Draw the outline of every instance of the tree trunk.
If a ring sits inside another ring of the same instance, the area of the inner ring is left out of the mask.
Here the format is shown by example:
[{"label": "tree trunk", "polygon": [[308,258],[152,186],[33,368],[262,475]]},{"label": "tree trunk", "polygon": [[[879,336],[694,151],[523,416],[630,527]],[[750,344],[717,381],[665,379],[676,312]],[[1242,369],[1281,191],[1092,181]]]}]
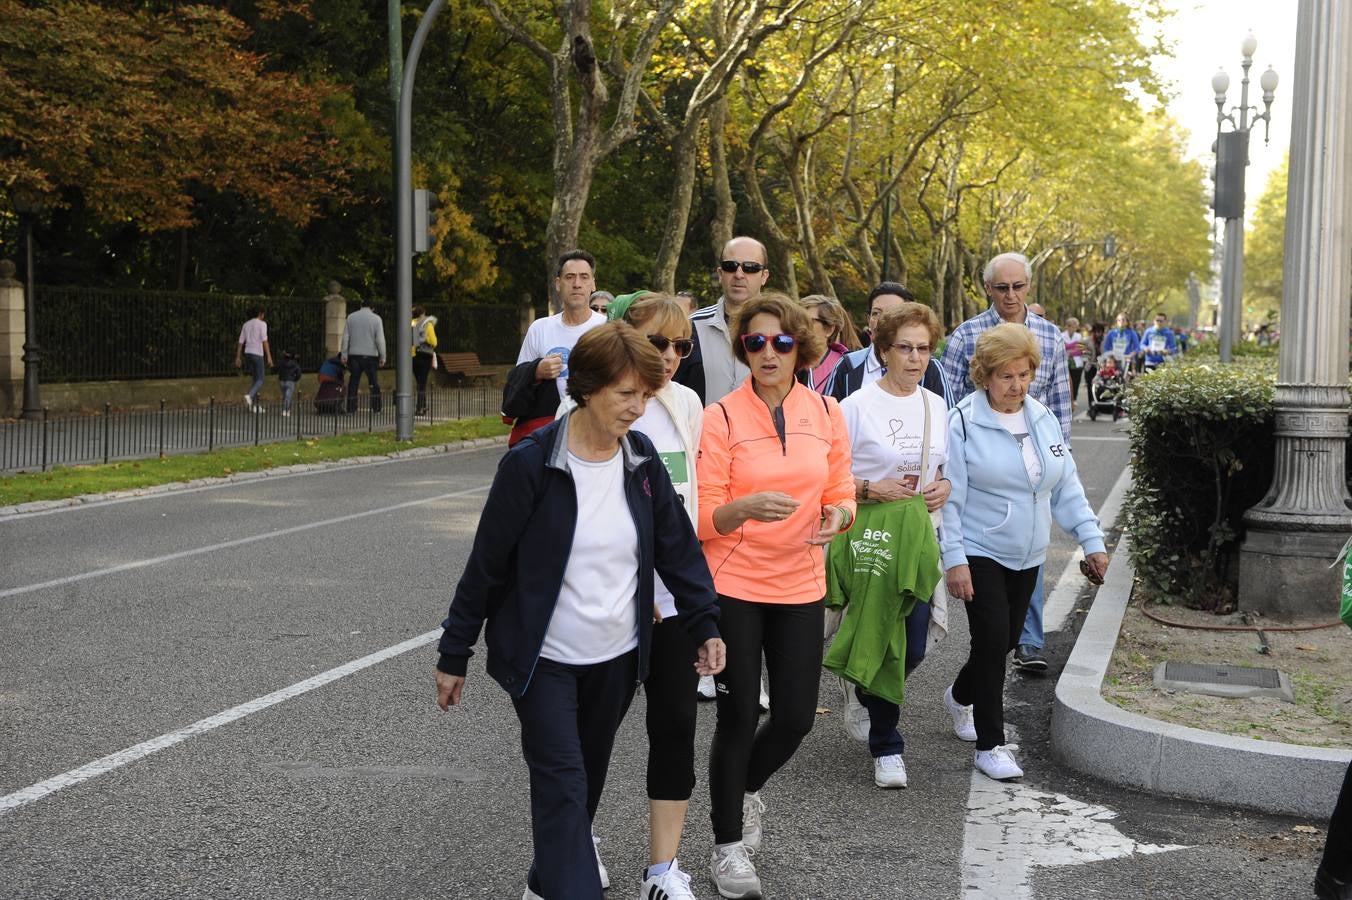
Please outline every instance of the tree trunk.
[{"label": "tree trunk", "polygon": [[676,272],[687,229],[695,179],[700,120],[696,119],[685,123],[674,139],[672,149],[672,162],[675,172],[666,221],[652,270],[651,287],[657,291],[671,293],[675,291]]},{"label": "tree trunk", "polygon": [[822,260],[813,222],[811,191],[808,181],[811,177],[812,148],[809,143],[805,152],[801,152],[796,145],[793,152],[784,162],[796,210],[800,245],[811,276],[813,292],[835,297],[833,284]]},{"label": "tree trunk", "polygon": [[726,97],[722,97],[712,106],[708,120],[709,138],[710,166],[715,205],[715,211],[711,226],[712,256],[717,259],[723,248],[734,235],[737,207],[730,188],[729,167],[726,143],[726,129],[729,110]]}]

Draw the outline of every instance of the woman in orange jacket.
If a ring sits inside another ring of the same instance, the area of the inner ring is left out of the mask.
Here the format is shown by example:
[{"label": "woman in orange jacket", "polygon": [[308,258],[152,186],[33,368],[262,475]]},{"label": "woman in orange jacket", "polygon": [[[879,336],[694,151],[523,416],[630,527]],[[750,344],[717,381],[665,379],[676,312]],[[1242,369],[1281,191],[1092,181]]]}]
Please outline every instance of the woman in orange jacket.
[{"label": "woman in orange jacket", "polygon": [[[711,872],[722,897],[760,898],[760,883],[749,857],[761,843],[761,787],[793,754],[815,720],[822,646],[825,584],[824,545],[851,525],[856,513],[849,436],[836,400],[817,394],[796,380],[798,371],[823,354],[823,338],[802,307],[782,295],[766,294],[741,308],[732,329],[734,354],[752,370],[743,385],[706,409],[697,468],[699,496],[698,532],[719,596],[721,630],[728,649],[728,666],[716,680],[718,714],[710,761],[711,816],[716,837]],[[758,729],[758,697],[762,653],[770,683],[770,718]]]}]

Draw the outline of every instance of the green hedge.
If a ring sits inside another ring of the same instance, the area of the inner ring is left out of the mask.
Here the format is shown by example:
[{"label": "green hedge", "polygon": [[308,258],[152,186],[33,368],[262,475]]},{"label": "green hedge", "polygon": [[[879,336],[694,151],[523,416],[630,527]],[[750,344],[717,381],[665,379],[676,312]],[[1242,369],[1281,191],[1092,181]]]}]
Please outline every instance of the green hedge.
[{"label": "green hedge", "polygon": [[1234,558],[1242,532],[1242,514],[1264,496],[1272,476],[1275,359],[1268,355],[1248,357],[1222,367],[1201,353],[1135,380],[1129,391],[1134,487],[1125,507],[1132,559],[1140,588],[1150,600],[1181,603],[1201,610],[1234,608]]}]

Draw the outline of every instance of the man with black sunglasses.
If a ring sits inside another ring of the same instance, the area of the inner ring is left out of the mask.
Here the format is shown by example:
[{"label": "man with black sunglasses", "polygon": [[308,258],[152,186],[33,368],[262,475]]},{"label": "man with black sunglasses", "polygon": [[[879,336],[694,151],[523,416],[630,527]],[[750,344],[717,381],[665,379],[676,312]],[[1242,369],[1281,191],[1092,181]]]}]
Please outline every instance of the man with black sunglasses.
[{"label": "man with black sunglasses", "polygon": [[769,277],[767,250],[762,243],[751,237],[739,236],[731,239],[723,247],[716,271],[723,293],[716,305],[696,311],[691,317],[694,346],[690,356],[682,360],[673,380],[695,391],[707,405],[717,401],[741,385],[750,371],[733,353],[729,323],[746,302],[758,298]]},{"label": "man with black sunglasses", "polygon": [[[983,332],[1004,322],[1024,324],[1037,339],[1042,358],[1027,393],[1046,406],[1058,419],[1068,449],[1071,441],[1071,399],[1065,345],[1058,327],[1040,314],[1042,309],[1038,304],[1027,305],[1025,301],[1031,285],[1031,267],[1027,258],[1020,253],[1003,253],[988,261],[983,273],[984,289],[992,304],[987,310],[961,323],[950,336],[941,361],[951,395],[950,406],[955,405],[975,390],[970,376],[969,363],[975,352],[977,340]],[[1021,672],[1044,674],[1049,667],[1043,652],[1045,641],[1042,619],[1044,596],[1043,568],[1039,568],[1023,631],[1014,655],[1014,664]]]}]

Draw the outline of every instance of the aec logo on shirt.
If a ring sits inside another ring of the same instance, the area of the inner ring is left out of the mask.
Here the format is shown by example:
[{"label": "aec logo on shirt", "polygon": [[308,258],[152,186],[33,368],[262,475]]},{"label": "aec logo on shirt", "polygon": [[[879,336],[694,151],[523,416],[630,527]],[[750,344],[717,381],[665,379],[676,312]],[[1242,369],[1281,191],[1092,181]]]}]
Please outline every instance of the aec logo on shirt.
[{"label": "aec logo on shirt", "polygon": [[545,356],[558,354],[560,356],[563,364],[563,369],[558,377],[565,378],[569,376],[568,365],[571,349],[567,347],[555,347],[546,352]]}]

